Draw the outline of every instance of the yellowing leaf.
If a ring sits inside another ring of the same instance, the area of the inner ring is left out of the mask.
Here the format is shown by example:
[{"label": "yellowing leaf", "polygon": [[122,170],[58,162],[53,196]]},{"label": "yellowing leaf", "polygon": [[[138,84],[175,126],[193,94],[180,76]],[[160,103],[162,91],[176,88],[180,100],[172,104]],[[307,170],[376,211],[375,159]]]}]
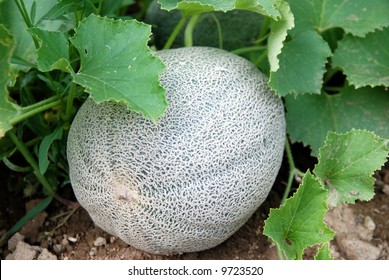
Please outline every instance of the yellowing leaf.
[{"label": "yellowing leaf", "polygon": [[387,147],[389,140],[381,138],[366,130],[352,130],[344,134],[340,134],[329,132],[325,144],[319,151],[319,161],[313,172],[326,185],[330,192],[330,206],[336,206],[343,202],[354,203],[357,199],[367,201],[373,198],[374,194],[373,183],[374,183],[373,172],[381,167],[385,162],[389,151]]},{"label": "yellowing leaf", "polygon": [[13,103],[9,100],[7,86],[9,82],[10,78],[10,60],[15,46],[15,42],[13,36],[6,30],[4,26],[0,24],[0,139],[4,136],[6,132],[12,128],[12,125],[10,124],[10,120],[20,114],[19,107]]}]

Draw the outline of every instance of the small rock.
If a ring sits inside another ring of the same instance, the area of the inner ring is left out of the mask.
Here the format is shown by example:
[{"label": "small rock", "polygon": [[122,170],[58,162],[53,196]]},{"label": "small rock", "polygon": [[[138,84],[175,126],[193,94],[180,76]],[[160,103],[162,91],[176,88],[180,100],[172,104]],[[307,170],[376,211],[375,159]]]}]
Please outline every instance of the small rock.
[{"label": "small rock", "polygon": [[349,236],[345,238],[338,238],[337,240],[338,244],[347,255],[348,260],[349,259],[356,260],[375,260],[379,258],[381,254],[382,249],[379,248],[365,241],[363,241],[355,237],[351,237]]},{"label": "small rock", "polygon": [[331,243],[330,244],[330,255],[336,260],[342,259],[341,258],[341,256],[339,252],[337,246]]},{"label": "small rock", "polygon": [[40,248],[36,246],[32,246],[28,244],[23,241],[19,241],[16,246],[16,248],[14,252],[6,257],[7,260],[34,260],[40,251]]},{"label": "small rock", "polygon": [[116,238],[115,236],[110,236],[110,242],[111,244],[115,242]]},{"label": "small rock", "polygon": [[65,246],[61,244],[55,244],[54,246],[53,244],[53,249],[56,254],[59,255],[65,251]]},{"label": "small rock", "polygon": [[370,216],[366,216],[364,220],[364,226],[368,229],[372,231],[374,231],[376,227],[376,225]]},{"label": "small rock", "polygon": [[387,184],[384,185],[382,190],[384,194],[389,195],[389,185]]},{"label": "small rock", "polygon": [[102,237],[98,237],[94,242],[95,243],[93,243],[95,247],[99,247],[104,246],[107,244],[107,240],[106,239]]},{"label": "small rock", "polygon": [[41,253],[39,255],[37,259],[40,260],[57,260],[57,257],[46,249],[43,249]]},{"label": "small rock", "polygon": [[62,245],[66,247],[68,244],[69,246],[69,242],[68,238],[64,237],[61,242]]},{"label": "small rock", "polygon": [[51,236],[48,236],[47,238],[47,242],[50,247],[53,243],[53,240]]},{"label": "small rock", "polygon": [[8,241],[8,250],[12,251],[11,252],[15,251],[17,244],[20,241],[24,241],[25,236],[21,234],[18,232],[16,232]]},{"label": "small rock", "polygon": [[96,255],[97,253],[97,248],[96,247],[92,247],[89,253],[90,256],[92,257]]}]

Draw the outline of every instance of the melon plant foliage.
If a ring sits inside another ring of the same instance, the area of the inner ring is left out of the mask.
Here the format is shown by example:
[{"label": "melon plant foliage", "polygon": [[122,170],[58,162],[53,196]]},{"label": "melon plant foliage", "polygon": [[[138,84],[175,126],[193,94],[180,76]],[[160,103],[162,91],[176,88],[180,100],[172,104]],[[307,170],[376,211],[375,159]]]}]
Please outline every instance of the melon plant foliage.
[{"label": "melon plant foliage", "polygon": [[[247,47],[231,51],[249,59],[269,77],[269,85],[285,104],[288,137],[291,143],[300,142],[309,147],[313,156],[318,157],[318,164],[304,175],[300,188],[277,209],[272,209],[263,232],[275,242],[282,257],[300,259],[305,248],[319,244],[318,259],[330,258],[328,247],[334,233],[325,224],[324,217],[329,208],[344,203],[354,203],[359,200],[370,200],[374,195],[372,174],[384,164],[388,157],[389,119],[389,0],[254,0],[250,1],[234,0],[219,1],[205,0],[158,0],[164,10],[179,10],[192,28],[200,14],[216,11],[246,10],[264,15],[259,38]],[[156,122],[167,109],[164,89],[158,81],[165,68],[164,64],[154,55],[151,26],[142,22],[150,0],[137,3],[133,0],[114,1],[28,0],[2,0],[0,4],[0,158],[8,168],[24,177],[23,194],[29,196],[42,192],[48,199],[30,212],[1,239],[7,238],[29,218],[44,210],[53,198],[62,201],[56,190],[69,184],[65,149],[68,130],[76,111],[89,95],[97,102],[114,101],[124,104],[130,109]],[[125,14],[131,4],[138,7],[139,13]],[[20,155],[25,159],[24,163],[14,159]],[[291,179],[296,170],[291,169]],[[187,35],[190,40],[190,27]]]}]

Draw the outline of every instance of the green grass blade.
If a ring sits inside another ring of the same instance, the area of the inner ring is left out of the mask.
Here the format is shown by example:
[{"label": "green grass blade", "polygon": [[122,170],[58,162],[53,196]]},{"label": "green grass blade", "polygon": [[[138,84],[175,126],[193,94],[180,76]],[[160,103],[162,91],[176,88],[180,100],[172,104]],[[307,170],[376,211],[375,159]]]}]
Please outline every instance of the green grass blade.
[{"label": "green grass blade", "polygon": [[1,237],[0,242],[0,243],[9,238],[18,231],[30,220],[46,209],[51,202],[53,198],[52,196],[48,196],[40,202],[33,208],[14,225],[5,235]]}]

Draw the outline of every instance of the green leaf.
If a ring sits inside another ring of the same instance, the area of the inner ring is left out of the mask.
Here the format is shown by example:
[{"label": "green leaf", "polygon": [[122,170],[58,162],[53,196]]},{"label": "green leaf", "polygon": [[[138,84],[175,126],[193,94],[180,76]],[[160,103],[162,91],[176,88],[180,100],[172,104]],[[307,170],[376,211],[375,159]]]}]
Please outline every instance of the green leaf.
[{"label": "green leaf", "polygon": [[388,108],[389,100],[389,94],[383,87],[372,88],[368,87],[357,89],[351,86],[345,86],[339,94],[331,95],[325,93],[320,95],[306,95],[294,97],[289,95],[285,97],[285,105],[287,110],[286,117],[288,133],[292,142],[301,142],[305,145],[310,146],[312,151],[312,155],[317,156],[319,147],[322,146],[329,130],[340,133],[346,132],[354,128],[371,130],[382,137],[389,138],[389,112]]},{"label": "green leaf", "polygon": [[48,155],[49,149],[52,144],[55,140],[59,140],[62,138],[63,130],[64,126],[60,126],[55,129],[52,133],[44,137],[39,147],[38,158],[38,160],[39,170],[42,175],[46,172],[49,165],[49,160]]},{"label": "green leaf", "polygon": [[158,0],[162,8],[169,11],[174,9],[178,9],[190,14],[195,13],[211,11],[223,11],[225,12],[230,10],[237,9],[247,10],[260,13],[276,19],[280,18],[281,14],[278,8],[279,3],[285,1],[281,0],[226,0],[222,1],[214,0],[195,0],[197,1],[189,0]]},{"label": "green leaf", "polygon": [[167,106],[164,94],[164,90],[159,83],[159,76],[165,69],[164,64],[152,53],[147,44],[152,27],[134,20],[126,21],[114,20],[91,15],[79,24],[81,25],[76,30],[76,34],[70,40],[78,50],[81,58],[81,66],[78,73],[73,74],[74,82],[82,85],[95,101],[99,103],[105,101],[112,100],[126,104],[128,108],[149,118],[155,120],[163,114]]},{"label": "green leaf", "polygon": [[24,216],[3,236],[0,238],[0,242],[9,238],[23,227],[27,222],[35,217],[47,208],[51,202],[53,198],[50,196],[48,197],[47,197],[41,201],[34,207]]},{"label": "green leaf", "polygon": [[287,259],[301,259],[304,251],[307,247],[327,242],[333,238],[334,234],[324,223],[324,217],[327,210],[327,203],[328,193],[321,184],[311,173],[307,172],[304,177],[302,182],[297,191],[291,198],[287,199],[283,205],[278,209],[271,209],[269,216],[265,223],[264,234],[272,239],[282,251],[285,255]]},{"label": "green leaf", "polygon": [[9,100],[8,92],[7,87],[10,81],[10,59],[12,56],[15,45],[14,37],[10,34],[8,32],[3,25],[0,24],[0,139],[4,136],[6,132],[12,128],[12,125],[9,123],[11,119],[19,115],[20,113],[20,108],[14,103]]},{"label": "green leaf", "polygon": [[291,32],[295,34],[310,30],[316,30],[320,32],[336,27],[344,29],[348,33],[362,37],[368,33],[384,27],[389,26],[389,18],[388,14],[389,8],[389,1],[385,0],[325,0],[287,0],[295,17],[296,28]]},{"label": "green leaf", "polygon": [[388,154],[387,144],[389,143],[389,139],[384,139],[377,136],[373,133],[365,130],[353,130],[344,134],[340,134],[329,132],[325,144],[319,151],[319,162],[315,167],[313,172],[328,188],[330,192],[329,206],[336,206],[343,202],[354,203],[357,199],[367,201],[374,197],[373,183],[374,184],[373,172],[381,167],[386,161]]},{"label": "green leaf", "polygon": [[383,30],[368,34],[365,38],[359,38],[351,36],[352,35],[347,36],[338,43],[338,47],[335,52],[333,58],[333,64],[343,69],[345,74],[346,74],[349,82],[357,88],[364,86],[389,86],[389,28],[382,29]]},{"label": "green leaf", "polygon": [[280,68],[275,72],[271,72],[270,75],[269,85],[279,95],[284,96],[288,94],[293,94],[314,93],[319,94],[321,91],[327,58],[331,55],[331,51],[328,45],[316,31],[308,31],[300,34],[290,41],[286,42],[279,57],[280,63]]},{"label": "green leaf", "polygon": [[52,6],[50,10],[40,18],[38,22],[40,22],[44,20],[53,20],[61,18],[65,15],[69,13],[72,13],[76,11],[81,10],[82,7],[85,3],[85,1],[64,0],[63,0],[57,3],[53,6]]},{"label": "green leaf", "polygon": [[37,37],[39,42],[40,46],[38,50],[38,57],[37,61],[38,69],[43,72],[47,72],[56,69],[65,71],[70,72],[69,51],[69,45],[67,37],[65,33],[54,31],[50,31],[42,30],[38,28],[32,28],[28,30],[31,34]]},{"label": "green leaf", "polygon": [[[16,42],[16,46],[13,55],[31,64],[35,64],[37,58],[35,45],[31,36],[27,30],[27,26],[22,17],[14,1],[12,0],[6,0],[0,4],[0,20],[15,38]],[[28,13],[30,14],[33,7],[33,3],[36,2],[35,7],[35,17],[39,18],[45,14],[58,2],[54,0],[23,0]],[[17,76],[19,71],[28,71],[30,67],[28,67],[21,65],[12,64],[11,69],[13,73],[13,79]]]},{"label": "green leaf", "polygon": [[320,246],[317,253],[315,257],[315,260],[333,260],[333,257],[331,256],[330,249],[330,242],[328,242],[323,244]]},{"label": "green leaf", "polygon": [[268,40],[268,58],[270,66],[270,69],[273,73],[279,69],[279,59],[278,57],[284,45],[284,40],[286,39],[288,30],[292,29],[294,26],[294,17],[290,9],[289,5],[285,2],[280,2],[278,7],[280,12],[282,16],[280,19],[276,20],[272,19],[271,24],[271,31]]},{"label": "green leaf", "polygon": [[[34,64],[36,60],[35,46],[31,36],[27,31],[27,27],[14,1],[10,0],[6,0],[0,4],[0,20],[15,38],[16,43],[13,55],[32,64]],[[13,73],[13,80],[17,75],[19,70],[27,71],[29,67],[22,66],[13,64],[11,69]],[[27,8],[32,5],[32,1],[25,1]]]}]

